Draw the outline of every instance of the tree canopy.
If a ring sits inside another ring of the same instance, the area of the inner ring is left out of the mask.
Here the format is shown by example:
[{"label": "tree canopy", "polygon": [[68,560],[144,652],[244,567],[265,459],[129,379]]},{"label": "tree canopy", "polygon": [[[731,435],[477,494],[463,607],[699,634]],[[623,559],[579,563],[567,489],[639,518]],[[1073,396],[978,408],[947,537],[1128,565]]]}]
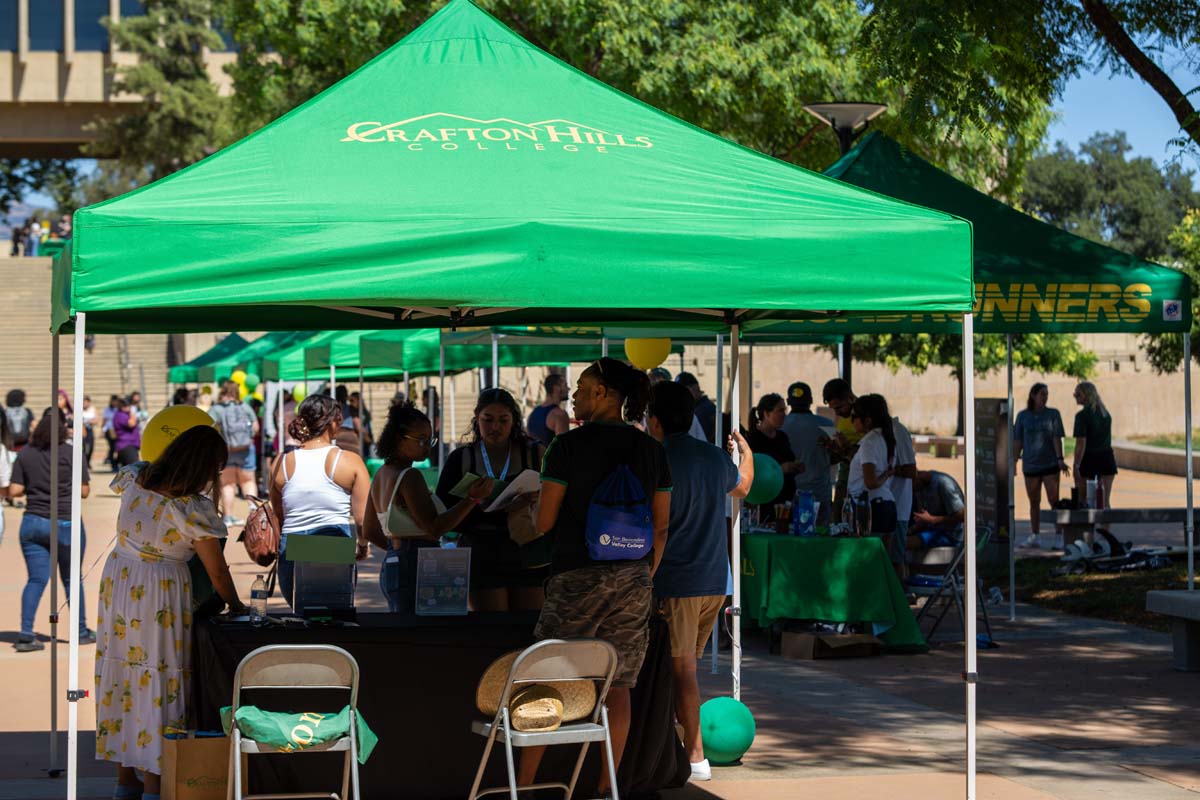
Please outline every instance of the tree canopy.
[{"label": "tree canopy", "polygon": [[[899,106],[906,87],[876,80],[863,69],[854,53],[865,18],[855,0],[640,0],[636,2],[581,3],[577,0],[478,0],[479,4],[530,41],[586,73],[703,128],[776,157],[814,169],[822,169],[838,157],[837,143],[829,129],[803,111],[804,104],[835,99],[869,100]],[[229,69],[234,85],[233,112],[238,135],[244,135],[315,95],[405,35],[445,3],[441,0],[214,0],[223,26],[240,45],[238,62]],[[1046,100],[1031,98],[1019,124],[1001,128],[953,130],[936,117],[930,124],[937,134],[928,136],[899,117],[884,115],[877,126],[930,160],[980,188],[1010,193],[1018,186],[1022,167],[1041,141],[1050,117]]]},{"label": "tree canopy", "polygon": [[220,35],[209,26],[213,15],[213,0],[141,0],[147,13],[123,18],[116,24],[106,17],[104,21],[118,49],[137,55],[135,64],[113,66],[113,90],[142,98],[130,111],[117,116],[99,118],[90,126],[98,138],[84,150],[86,155],[115,156],[123,165],[134,169],[145,167],[153,180],[198,161],[227,142],[226,103],[206,70],[204,50],[220,50],[224,45]]},{"label": "tree canopy", "polygon": [[930,120],[939,119],[952,130],[988,129],[1016,130],[1061,92],[1069,79],[1089,69],[1137,76],[1158,94],[1180,126],[1180,136],[1172,142],[1200,151],[1200,118],[1191,96],[1200,86],[1178,86],[1154,59],[1165,48],[1180,50],[1194,74],[1200,66],[1200,4],[1190,0],[893,0],[872,2],[862,37],[866,66],[882,80],[906,87],[899,111],[910,124],[932,135],[936,132]]},{"label": "tree canopy", "polygon": [[1171,241],[1171,234],[1189,208],[1200,206],[1200,194],[1193,185],[1193,174],[1176,162],[1169,163],[1160,169],[1151,159],[1143,157],[1127,158],[1131,149],[1123,132],[1096,133],[1075,152],[1061,142],[1052,150],[1035,157],[1029,164],[1020,202],[1025,209],[1048,222],[1076,234],[1146,259],[1170,263],[1179,253]]}]

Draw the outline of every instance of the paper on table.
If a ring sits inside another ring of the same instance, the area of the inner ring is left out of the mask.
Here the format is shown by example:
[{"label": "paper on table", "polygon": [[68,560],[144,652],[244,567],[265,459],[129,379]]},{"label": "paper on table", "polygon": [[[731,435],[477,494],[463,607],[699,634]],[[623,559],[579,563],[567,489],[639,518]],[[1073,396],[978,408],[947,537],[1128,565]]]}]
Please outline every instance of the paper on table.
[{"label": "paper on table", "polygon": [[484,511],[488,513],[505,509],[510,505],[521,495],[539,491],[540,487],[540,475],[536,470],[526,469],[514,478]]}]

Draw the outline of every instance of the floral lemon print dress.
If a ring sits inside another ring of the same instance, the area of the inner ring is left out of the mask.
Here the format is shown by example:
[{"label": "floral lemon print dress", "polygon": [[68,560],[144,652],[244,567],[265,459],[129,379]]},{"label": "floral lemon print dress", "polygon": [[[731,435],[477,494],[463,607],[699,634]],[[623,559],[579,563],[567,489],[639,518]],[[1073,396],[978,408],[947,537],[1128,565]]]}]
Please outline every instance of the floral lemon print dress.
[{"label": "floral lemon print dress", "polygon": [[191,588],[187,561],[195,554],[194,542],[209,538],[223,538],[228,534],[214,503],[207,497],[168,498],[140,487],[135,479],[143,463],[120,469],[110,486],[121,498],[117,543],[105,564],[100,582],[95,680],[97,758],[160,774],[164,732],[168,728],[186,729],[186,710],[191,663]]}]

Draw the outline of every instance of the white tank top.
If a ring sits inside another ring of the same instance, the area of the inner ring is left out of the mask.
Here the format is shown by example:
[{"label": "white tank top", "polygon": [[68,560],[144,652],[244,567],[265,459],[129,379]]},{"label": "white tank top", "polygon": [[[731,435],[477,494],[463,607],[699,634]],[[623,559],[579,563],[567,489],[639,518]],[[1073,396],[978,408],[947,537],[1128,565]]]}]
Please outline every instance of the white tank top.
[{"label": "white tank top", "polygon": [[[326,473],[325,466],[326,458],[332,446],[313,449],[299,449],[292,452],[294,459],[294,473],[288,476],[286,455],[282,467],[285,483],[282,490],[283,515],[282,533],[292,533],[328,525],[346,525],[350,523],[351,496]],[[341,452],[338,448],[329,472],[335,472]]]},{"label": "white tank top", "polygon": [[[390,497],[387,504],[382,511],[377,512],[377,516],[381,529],[385,535],[394,538],[404,538],[425,537],[425,533],[402,505],[397,505],[396,500],[402,479],[412,468],[403,469],[395,480]],[[441,499],[436,494],[430,493],[437,514],[445,513],[446,508]]]}]

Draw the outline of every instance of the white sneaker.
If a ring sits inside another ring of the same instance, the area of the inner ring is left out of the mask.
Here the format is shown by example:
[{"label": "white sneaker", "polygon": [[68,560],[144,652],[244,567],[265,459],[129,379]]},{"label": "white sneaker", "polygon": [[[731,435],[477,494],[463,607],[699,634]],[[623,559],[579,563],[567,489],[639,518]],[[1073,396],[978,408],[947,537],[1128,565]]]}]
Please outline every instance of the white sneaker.
[{"label": "white sneaker", "polygon": [[712,772],[710,763],[707,758],[699,762],[693,762],[690,764],[691,772],[690,780],[694,781],[710,781],[712,778]]},{"label": "white sneaker", "polygon": [[1030,534],[1024,542],[1024,546],[1028,548],[1035,549],[1040,548],[1040,544],[1038,535]]}]

